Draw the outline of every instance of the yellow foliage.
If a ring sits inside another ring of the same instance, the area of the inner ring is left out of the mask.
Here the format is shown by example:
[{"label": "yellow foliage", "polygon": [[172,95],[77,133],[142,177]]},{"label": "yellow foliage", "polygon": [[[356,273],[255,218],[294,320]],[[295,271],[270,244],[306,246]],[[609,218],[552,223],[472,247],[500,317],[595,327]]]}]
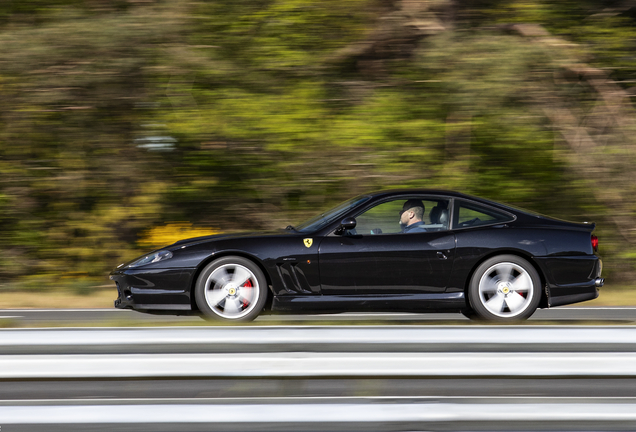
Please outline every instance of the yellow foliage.
[{"label": "yellow foliage", "polygon": [[178,222],[154,227],[144,232],[138,243],[141,247],[151,247],[156,248],[168,245],[180,240],[197,237],[205,236],[209,235],[220,234],[221,232],[217,230],[206,228],[194,228],[190,222]]}]

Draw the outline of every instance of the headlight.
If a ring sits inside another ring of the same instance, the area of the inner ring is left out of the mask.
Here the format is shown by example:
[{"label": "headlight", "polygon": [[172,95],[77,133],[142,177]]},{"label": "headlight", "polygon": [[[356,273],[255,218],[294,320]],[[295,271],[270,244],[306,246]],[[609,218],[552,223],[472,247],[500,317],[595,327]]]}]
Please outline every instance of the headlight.
[{"label": "headlight", "polygon": [[162,250],[150,254],[139,259],[131,263],[126,267],[133,268],[152,263],[155,263],[172,258],[173,255],[172,252],[166,250]]}]

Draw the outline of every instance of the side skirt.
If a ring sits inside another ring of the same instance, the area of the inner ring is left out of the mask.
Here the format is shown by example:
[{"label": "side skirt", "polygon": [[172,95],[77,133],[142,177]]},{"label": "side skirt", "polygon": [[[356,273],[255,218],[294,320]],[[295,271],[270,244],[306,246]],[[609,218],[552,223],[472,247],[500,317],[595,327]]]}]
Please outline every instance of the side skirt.
[{"label": "side skirt", "polygon": [[289,313],[300,312],[335,313],[350,312],[409,312],[414,313],[437,312],[459,312],[466,309],[465,297],[463,292],[456,292],[452,293],[406,294],[384,295],[294,295],[274,296],[272,303],[272,311]]}]

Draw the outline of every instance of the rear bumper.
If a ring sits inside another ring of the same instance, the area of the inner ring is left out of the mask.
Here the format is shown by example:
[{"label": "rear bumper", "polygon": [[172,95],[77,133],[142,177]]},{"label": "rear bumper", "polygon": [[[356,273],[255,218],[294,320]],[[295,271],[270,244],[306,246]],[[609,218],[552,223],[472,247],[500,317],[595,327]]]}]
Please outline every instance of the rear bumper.
[{"label": "rear bumper", "polygon": [[548,300],[549,307],[571,304],[596,299],[599,295],[599,288],[603,286],[605,279],[601,277],[602,269],[602,261],[598,256],[592,255],[585,256],[567,256],[534,258],[542,270],[546,279]]},{"label": "rear bumper", "polygon": [[594,280],[592,283],[586,286],[577,285],[575,286],[558,286],[549,288],[549,297],[548,301],[549,307],[552,307],[582,302],[595,299],[599,296],[599,291]]}]

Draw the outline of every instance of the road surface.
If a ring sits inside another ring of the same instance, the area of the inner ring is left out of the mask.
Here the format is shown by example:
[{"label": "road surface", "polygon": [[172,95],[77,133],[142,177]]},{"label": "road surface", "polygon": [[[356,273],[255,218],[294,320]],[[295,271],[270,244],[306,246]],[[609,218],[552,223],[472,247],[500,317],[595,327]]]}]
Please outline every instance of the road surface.
[{"label": "road surface", "polygon": [[[112,309],[26,309],[0,310],[0,326],[11,326],[82,325],[109,325],[130,326],[153,323],[161,325],[182,324],[202,325],[206,322],[196,316],[151,315],[129,310]],[[263,315],[256,319],[254,325],[269,325],[281,323],[290,324],[307,324],[322,323],[345,324],[349,323],[370,324],[376,323],[395,324],[470,324],[470,320],[459,314],[378,314],[347,313],[328,315]],[[561,307],[550,309],[540,309],[530,318],[529,323],[538,324],[544,323],[551,324],[621,324],[628,325],[636,323],[636,307]]]}]

